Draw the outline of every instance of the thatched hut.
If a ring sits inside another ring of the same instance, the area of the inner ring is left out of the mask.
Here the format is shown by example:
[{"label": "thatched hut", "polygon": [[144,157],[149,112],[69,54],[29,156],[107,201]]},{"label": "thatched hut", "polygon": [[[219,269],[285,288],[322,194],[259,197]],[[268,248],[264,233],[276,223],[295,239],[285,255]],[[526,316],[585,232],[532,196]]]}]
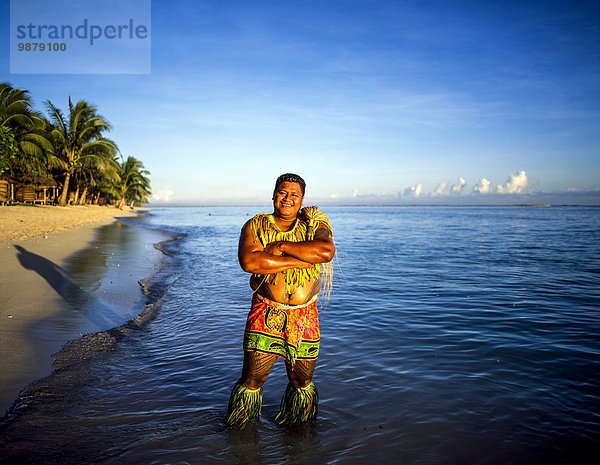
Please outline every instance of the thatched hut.
[{"label": "thatched hut", "polygon": [[0,177],[0,205],[5,205],[10,202],[14,200],[14,188],[13,181],[10,177],[8,173],[4,172]]},{"label": "thatched hut", "polygon": [[40,176],[30,176],[28,175],[19,180],[16,186],[15,198],[17,202],[21,202],[42,203],[40,204],[54,203],[57,198],[57,182],[53,179]]},{"label": "thatched hut", "polygon": [[10,186],[8,181],[3,179],[0,179],[0,205],[4,205],[6,204],[10,197]]}]

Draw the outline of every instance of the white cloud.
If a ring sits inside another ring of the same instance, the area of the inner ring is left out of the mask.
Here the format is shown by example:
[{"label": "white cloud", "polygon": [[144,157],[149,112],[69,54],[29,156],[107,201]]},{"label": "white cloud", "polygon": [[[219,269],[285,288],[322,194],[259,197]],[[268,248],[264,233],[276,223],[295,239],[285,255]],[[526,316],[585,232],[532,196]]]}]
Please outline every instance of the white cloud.
[{"label": "white cloud", "polygon": [[340,194],[337,192],[335,193],[330,195],[330,198],[334,199],[338,198]]},{"label": "white cloud", "polygon": [[459,177],[459,179],[456,184],[454,184],[451,188],[451,193],[456,194],[460,194],[467,184],[465,179],[461,177]]},{"label": "white cloud", "polygon": [[521,170],[515,175],[509,175],[509,178],[505,184],[497,186],[497,192],[503,194],[511,194],[520,193],[524,191],[528,185],[528,179],[525,171]]},{"label": "white cloud", "polygon": [[567,192],[579,192],[582,190],[578,187],[569,187],[567,190]]},{"label": "white cloud", "polygon": [[413,198],[420,197],[420,196],[422,192],[422,184],[417,184],[417,185],[409,187],[404,190],[403,196],[410,197],[415,197]]},{"label": "white cloud", "polygon": [[491,192],[491,182],[485,178],[481,178],[481,179],[478,184],[474,185],[473,192],[481,193],[482,194],[486,194]]},{"label": "white cloud", "polygon": [[170,201],[174,194],[174,192],[171,187],[172,186],[167,186],[167,187],[151,195],[151,200],[158,201],[170,202]]},{"label": "white cloud", "polygon": [[351,196],[354,198],[358,196],[359,192],[358,189],[354,189]]},{"label": "white cloud", "polygon": [[444,195],[447,185],[447,183],[446,182],[442,182],[438,184],[435,189],[430,195],[435,197]]}]

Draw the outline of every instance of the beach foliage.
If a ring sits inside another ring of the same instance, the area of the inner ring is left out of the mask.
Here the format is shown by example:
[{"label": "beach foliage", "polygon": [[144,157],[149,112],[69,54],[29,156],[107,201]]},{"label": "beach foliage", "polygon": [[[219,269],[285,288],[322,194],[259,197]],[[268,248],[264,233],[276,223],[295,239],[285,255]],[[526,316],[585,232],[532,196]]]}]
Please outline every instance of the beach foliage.
[{"label": "beach foliage", "polygon": [[10,169],[11,163],[17,156],[19,152],[17,145],[15,141],[14,135],[11,130],[7,127],[0,126],[0,175],[6,171]]},{"label": "beach foliage", "polygon": [[60,193],[58,205],[70,203],[83,205],[111,202],[122,208],[127,204],[132,206],[146,203],[151,192],[149,174],[140,160],[130,156],[125,160],[120,156],[117,144],[105,136],[112,128],[109,121],[98,113],[96,106],[85,100],[79,100],[74,104],[69,96],[67,110],[63,111],[49,100],[44,103],[46,115],[34,109],[32,99],[28,91],[5,82],[0,84],[0,175],[11,183],[17,185],[58,186]]},{"label": "beach foliage", "polygon": [[83,205],[87,203],[88,197],[91,193],[96,200],[103,193],[107,191],[102,189],[103,185],[111,185],[120,179],[118,174],[119,166],[118,162],[112,156],[106,155],[99,155],[96,159],[84,158],[74,171],[73,177],[76,187],[73,203]]},{"label": "beach foliage", "polygon": [[151,192],[150,183],[148,176],[150,173],[144,167],[143,163],[130,155],[126,160],[122,160],[119,164],[118,172],[119,178],[117,182],[113,182],[108,191],[117,199],[116,206],[121,209],[127,204],[133,207],[136,204],[140,205],[147,202]]},{"label": "beach foliage", "polygon": [[52,126],[50,133],[53,146],[53,163],[64,174],[64,181],[61,195],[59,201],[59,205],[66,205],[68,198],[70,179],[87,166],[92,166],[101,171],[111,170],[116,168],[110,160],[119,150],[114,142],[104,137],[104,133],[110,131],[111,125],[104,117],[98,114],[95,106],[84,100],[80,100],[74,105],[69,96],[67,116],[48,100],[46,104]]},{"label": "beach foliage", "polygon": [[[3,130],[3,137],[2,156],[5,162],[5,171],[9,171],[11,178],[17,178],[26,175],[43,175],[47,174],[50,163],[49,157],[52,147],[45,134],[46,122],[41,114],[33,109],[33,103],[28,91],[20,88],[15,88],[7,83],[0,83],[0,126]],[[10,150],[6,147],[16,147],[17,153],[12,152],[14,156],[9,156],[5,150]],[[7,135],[9,129],[11,136]],[[11,139],[10,143],[7,138]]]}]

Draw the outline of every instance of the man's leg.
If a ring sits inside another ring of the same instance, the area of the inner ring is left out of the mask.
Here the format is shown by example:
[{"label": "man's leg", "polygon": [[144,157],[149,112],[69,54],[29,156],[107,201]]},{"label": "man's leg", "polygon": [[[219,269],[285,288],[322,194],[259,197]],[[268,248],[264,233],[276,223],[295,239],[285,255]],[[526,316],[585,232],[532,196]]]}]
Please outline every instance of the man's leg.
[{"label": "man's leg", "polygon": [[253,390],[259,389],[265,382],[277,358],[275,355],[252,351],[244,351],[244,361],[241,380],[246,387]]},{"label": "man's leg", "polygon": [[262,385],[266,380],[271,369],[275,362],[276,358],[274,355],[251,351],[244,351],[244,363],[242,373],[242,377],[238,380],[233,389],[230,397],[226,422],[228,426],[243,429],[246,425],[248,421],[259,416],[261,412],[262,400]]},{"label": "man's leg", "polygon": [[281,402],[280,411],[276,417],[275,421],[282,425],[295,427],[305,422],[315,421],[318,411],[318,392],[316,387],[312,381],[312,378],[316,364],[316,360],[296,360],[293,369],[288,363],[286,365],[289,382]]},{"label": "man's leg", "polygon": [[290,364],[286,364],[287,373],[290,384],[297,388],[307,388],[311,383],[316,364],[316,360],[296,360],[293,369]]}]

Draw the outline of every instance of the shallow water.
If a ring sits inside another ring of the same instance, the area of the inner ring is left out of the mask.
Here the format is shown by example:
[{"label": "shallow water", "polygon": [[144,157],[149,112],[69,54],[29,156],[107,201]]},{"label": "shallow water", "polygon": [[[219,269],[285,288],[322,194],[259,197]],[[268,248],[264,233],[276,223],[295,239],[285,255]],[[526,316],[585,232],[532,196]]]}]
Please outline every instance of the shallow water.
[{"label": "shallow water", "polygon": [[[135,220],[124,220],[99,228],[91,246],[76,253],[66,259],[62,269],[42,257],[30,257],[33,269],[51,284],[58,297],[64,301],[63,310],[51,315],[38,323],[30,331],[34,336],[44,340],[44,344],[55,346],[57,351],[67,341],[89,333],[110,329],[135,316],[142,311],[148,300],[137,282],[158,272],[161,262],[161,252],[154,247],[155,243],[170,238],[166,233],[148,228],[140,227]],[[20,252],[30,256],[35,255],[29,252]]]},{"label": "shallow water", "polygon": [[59,364],[56,374],[25,391],[22,404],[0,431],[4,463],[87,463],[120,464],[230,463],[253,464],[306,463],[507,464],[590,463],[600,450],[600,348],[597,341],[600,334],[600,208],[563,207],[537,208],[471,207],[326,207],[334,226],[339,261],[333,295],[321,315],[322,344],[315,379],[321,397],[319,418],[314,426],[291,432],[273,425],[286,381],[283,363],[277,363],[264,389],[262,422],[238,433],[224,430],[222,422],[230,390],[239,375],[242,360],[241,339],[251,291],[236,259],[239,230],[248,217],[269,207],[159,208],[129,226],[161,229],[182,237],[166,247],[171,254],[151,283],[153,299],[164,294],[164,301],[151,324],[131,330],[86,358]]}]

